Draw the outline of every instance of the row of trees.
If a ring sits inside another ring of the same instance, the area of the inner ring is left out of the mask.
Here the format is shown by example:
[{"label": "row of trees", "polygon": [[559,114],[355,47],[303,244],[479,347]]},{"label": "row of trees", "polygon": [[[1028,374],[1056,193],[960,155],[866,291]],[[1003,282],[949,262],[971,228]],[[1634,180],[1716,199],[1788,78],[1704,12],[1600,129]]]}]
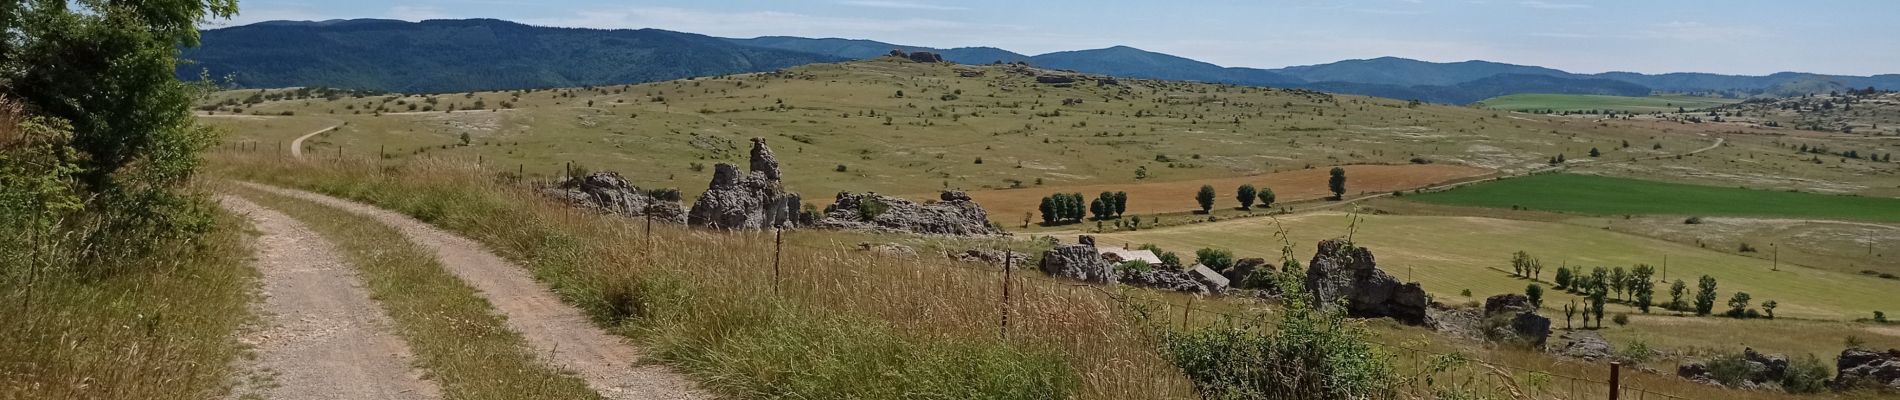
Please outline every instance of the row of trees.
[{"label": "row of trees", "polygon": [[1580,268],[1561,267],[1556,271],[1555,282],[1557,289],[1564,290],[1592,297],[1614,294],[1618,300],[1631,304],[1647,314],[1653,304],[1655,287],[1653,277],[1656,271],[1652,266],[1640,264],[1628,270],[1621,267],[1610,269],[1599,267],[1594,268],[1587,274],[1583,274]]},{"label": "row of trees", "polygon": [[[1260,208],[1269,208],[1277,201],[1277,197],[1271,188],[1257,188],[1251,184],[1242,184],[1237,189],[1235,198],[1240,205],[1240,209],[1246,210],[1251,209],[1257,204]],[[1196,194],[1195,198],[1204,213],[1212,210],[1217,194],[1215,188],[1210,185],[1203,185]]]},{"label": "row of trees", "polygon": [[1097,220],[1119,217],[1124,214],[1127,208],[1127,192],[1102,192],[1092,201],[1085,202],[1085,197],[1080,193],[1059,193],[1042,198],[1039,208],[1044,225],[1078,222],[1092,215]]}]

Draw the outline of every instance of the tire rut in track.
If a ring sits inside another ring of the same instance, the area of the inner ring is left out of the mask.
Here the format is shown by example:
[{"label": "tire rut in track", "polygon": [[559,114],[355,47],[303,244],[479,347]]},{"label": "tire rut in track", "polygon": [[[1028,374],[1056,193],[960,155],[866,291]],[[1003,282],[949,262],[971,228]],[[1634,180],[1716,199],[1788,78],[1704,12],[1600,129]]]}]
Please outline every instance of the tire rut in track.
[{"label": "tire rut in track", "polygon": [[575,371],[590,387],[605,397],[613,399],[714,399],[683,375],[666,367],[642,362],[644,355],[638,348],[592,324],[578,309],[561,301],[549,288],[534,280],[526,269],[496,255],[477,242],[442,230],[402,214],[363,204],[311,192],[243,182],[246,187],[314,202],[371,218],[396,228],[412,241],[433,252],[444,267],[475,289],[504,316],[510,328],[523,335],[533,351],[555,366]]},{"label": "tire rut in track", "polygon": [[412,366],[413,356],[406,342],[392,332],[392,323],[335,246],[300,222],[284,214],[231,195],[219,197],[220,206],[251,221],[259,235],[255,242],[255,264],[262,277],[262,329],[246,334],[242,340],[254,346],[258,358],[243,363],[248,377],[268,377],[270,384],[255,386],[240,384],[238,394],[255,394],[268,399],[440,399],[440,389]]}]

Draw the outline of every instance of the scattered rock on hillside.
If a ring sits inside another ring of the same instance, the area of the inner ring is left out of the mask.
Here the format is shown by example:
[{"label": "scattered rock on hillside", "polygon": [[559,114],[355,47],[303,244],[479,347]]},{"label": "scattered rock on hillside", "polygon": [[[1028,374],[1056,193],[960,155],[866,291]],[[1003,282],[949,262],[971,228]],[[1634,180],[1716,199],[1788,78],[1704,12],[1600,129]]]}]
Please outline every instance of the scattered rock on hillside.
[{"label": "scattered rock on hillside", "polygon": [[893,256],[907,258],[913,258],[917,256],[917,252],[912,247],[905,245],[893,243],[877,243],[863,242],[858,244],[860,250],[887,256]]},{"label": "scattered rock on hillside", "polygon": [[[1785,355],[1760,353],[1750,348],[1745,348],[1741,358],[1748,370],[1734,386],[1740,389],[1777,389],[1788,371],[1789,361]],[[1696,382],[1717,385],[1721,385],[1714,377],[1712,368],[1704,360],[1690,360],[1678,365],[1677,376]]]},{"label": "scattered rock on hillside", "polygon": [[585,176],[572,177],[558,185],[541,189],[544,194],[564,201],[571,205],[629,217],[643,217],[650,214],[655,221],[677,223],[686,223],[687,217],[678,190],[668,189],[644,191],[633,185],[616,173],[603,171],[591,173]]},{"label": "scattered rock on hillside", "polygon": [[1427,322],[1426,309],[1429,299],[1418,283],[1402,283],[1377,268],[1372,254],[1368,249],[1351,245],[1343,240],[1332,239],[1320,242],[1315,256],[1309,264],[1305,282],[1305,290],[1317,299],[1319,303],[1330,307],[1343,300],[1348,314],[1355,317],[1372,318],[1389,317],[1411,325],[1422,325]]},{"label": "scattered rock on hillside", "polygon": [[1188,272],[1179,270],[1172,270],[1158,267],[1147,271],[1125,271],[1120,278],[1121,284],[1163,290],[1192,293],[1212,293],[1212,289],[1203,283],[1192,278]]},{"label": "scattered rock on hillside", "polygon": [[908,58],[913,61],[921,63],[941,63],[945,61],[942,56],[936,53],[919,51],[920,52],[913,52],[908,55]]},{"label": "scattered rock on hillside", "polygon": [[1885,352],[1876,352],[1871,350],[1854,348],[1844,350],[1837,360],[1837,377],[1828,383],[1830,387],[1838,391],[1862,389],[1875,389],[1900,391],[1900,349],[1891,349]]},{"label": "scattered rock on hillside", "polygon": [[1036,82],[1044,84],[1066,84],[1073,83],[1077,80],[1074,77],[1065,75],[1040,75],[1036,77]]},{"label": "scattered rock on hillside", "polygon": [[1018,268],[1026,266],[1029,256],[1025,253],[1004,251],[1000,250],[970,249],[961,252],[950,252],[945,254],[948,258],[959,261],[981,263],[1002,267],[1006,265]]},{"label": "scattered rock on hillside", "polygon": [[1051,275],[1099,284],[1104,284],[1120,281],[1116,268],[1100,256],[1094,245],[1084,244],[1074,244],[1072,245],[1059,245],[1043,253],[1039,266],[1042,271]]},{"label": "scattered rock on hillside", "polygon": [[1001,235],[1002,231],[990,224],[986,211],[962,192],[948,191],[940,195],[941,201],[928,204],[921,204],[902,198],[869,193],[861,194],[839,193],[834,203],[825,209],[823,217],[816,222],[816,226],[822,228],[897,232],[932,235],[973,236]]},{"label": "scattered rock on hillside", "polygon": [[688,214],[688,224],[727,230],[750,230],[777,227],[794,228],[800,205],[800,197],[783,189],[777,161],[763,138],[754,138],[749,173],[741,175],[732,164],[722,163],[715,165],[715,173],[707,191],[697,199]]},{"label": "scattered rock on hillside", "polygon": [[1562,356],[1589,361],[1596,361],[1610,358],[1613,354],[1611,344],[1594,331],[1572,330],[1559,335],[1556,345],[1546,347],[1548,352]]}]

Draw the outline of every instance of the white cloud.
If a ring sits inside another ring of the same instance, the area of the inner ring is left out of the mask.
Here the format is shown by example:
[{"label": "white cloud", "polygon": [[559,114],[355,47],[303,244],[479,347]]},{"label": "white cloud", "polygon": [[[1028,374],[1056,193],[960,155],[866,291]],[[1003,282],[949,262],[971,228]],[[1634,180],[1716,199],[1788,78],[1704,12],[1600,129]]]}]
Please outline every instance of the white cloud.
[{"label": "white cloud", "polygon": [[1525,7],[1544,9],[1577,9],[1590,8],[1591,6],[1586,4],[1566,3],[1557,3],[1535,0],[1521,1],[1518,4]]},{"label": "white cloud", "polygon": [[845,1],[839,1],[838,4],[865,7],[918,10],[949,11],[955,11],[968,10],[967,8],[906,1],[880,0],[847,0]]}]

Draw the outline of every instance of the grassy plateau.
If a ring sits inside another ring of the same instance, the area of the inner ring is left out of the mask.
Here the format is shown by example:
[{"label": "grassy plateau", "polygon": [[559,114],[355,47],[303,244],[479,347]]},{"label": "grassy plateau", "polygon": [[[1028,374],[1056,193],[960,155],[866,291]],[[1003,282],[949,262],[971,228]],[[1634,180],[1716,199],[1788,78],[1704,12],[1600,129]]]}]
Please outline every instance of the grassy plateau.
[{"label": "grassy plateau", "polygon": [[1521,207],[1537,210],[1601,215],[1654,214],[1689,216],[1763,216],[1816,219],[1900,222],[1900,199],[1784,192],[1670,183],[1578,174],[1542,174],[1525,177],[1508,179],[1409,197],[1413,200],[1430,203],[1501,208]]}]

